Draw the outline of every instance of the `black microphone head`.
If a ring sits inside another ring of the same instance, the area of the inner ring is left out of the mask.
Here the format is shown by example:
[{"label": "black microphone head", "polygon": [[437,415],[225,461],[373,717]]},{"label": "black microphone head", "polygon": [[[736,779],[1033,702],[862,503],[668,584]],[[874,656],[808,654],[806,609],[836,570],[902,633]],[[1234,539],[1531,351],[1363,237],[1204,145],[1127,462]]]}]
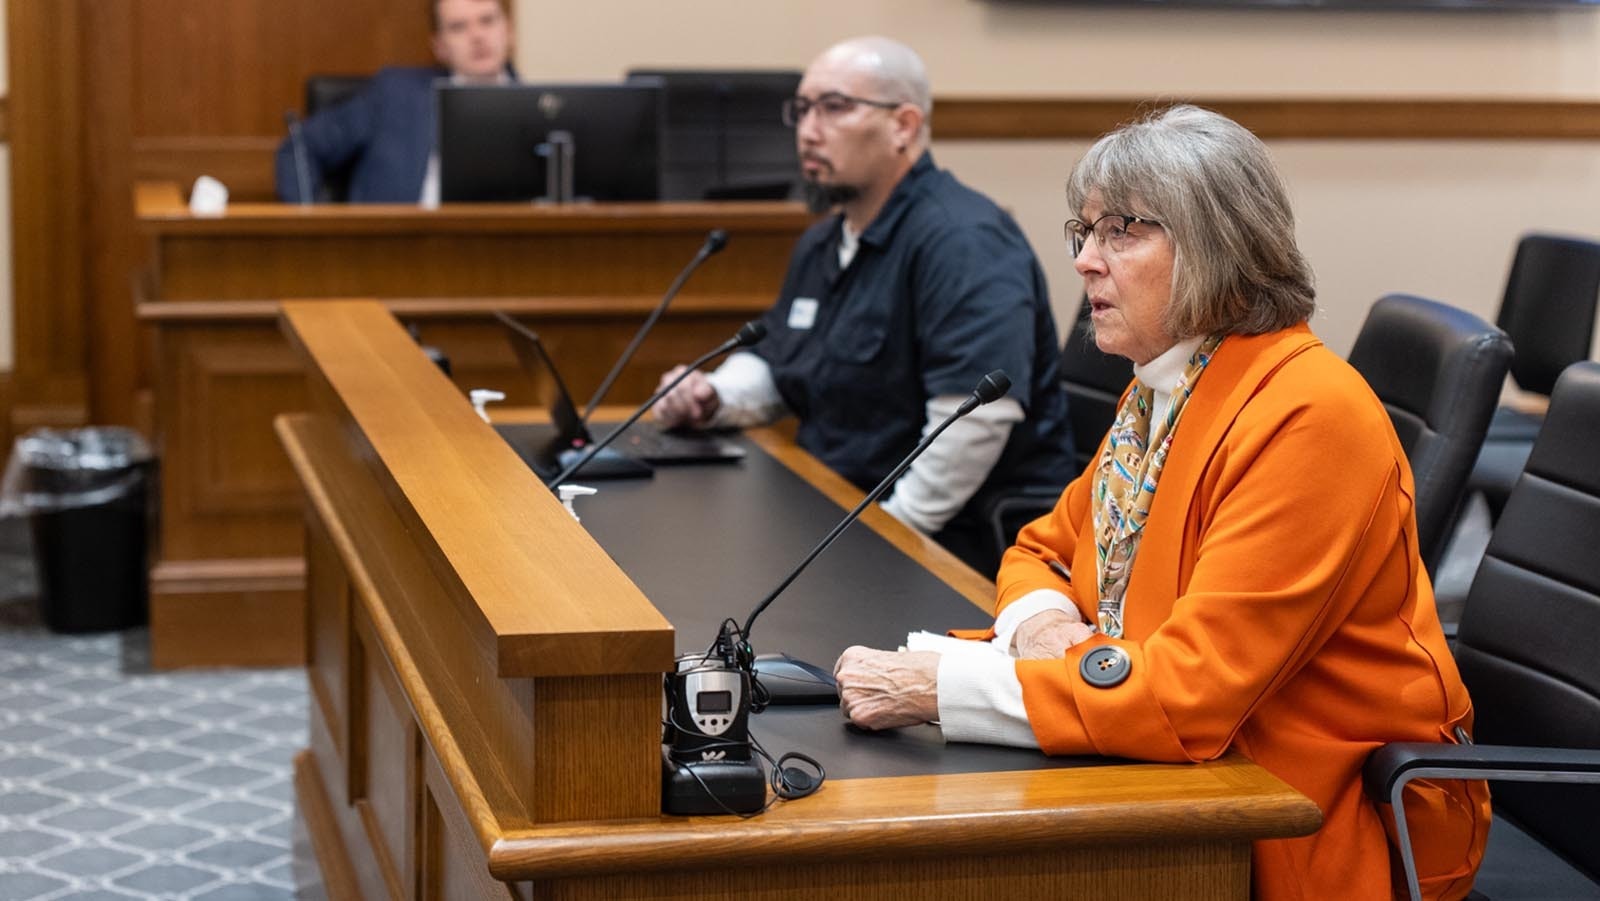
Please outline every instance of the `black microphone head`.
[{"label": "black microphone head", "polygon": [[1002,397],[1008,392],[1012,382],[1004,371],[997,369],[984,376],[974,390],[980,404],[987,404]]},{"label": "black microphone head", "polygon": [[[737,347],[748,347],[761,341],[767,334],[767,327],[758,320],[752,320],[741,327],[734,338]],[[1009,388],[1009,383],[1005,386]]]},{"label": "black microphone head", "polygon": [[711,230],[708,234],[702,251],[705,256],[713,255],[723,250],[728,241],[728,233],[723,229],[718,228]]}]

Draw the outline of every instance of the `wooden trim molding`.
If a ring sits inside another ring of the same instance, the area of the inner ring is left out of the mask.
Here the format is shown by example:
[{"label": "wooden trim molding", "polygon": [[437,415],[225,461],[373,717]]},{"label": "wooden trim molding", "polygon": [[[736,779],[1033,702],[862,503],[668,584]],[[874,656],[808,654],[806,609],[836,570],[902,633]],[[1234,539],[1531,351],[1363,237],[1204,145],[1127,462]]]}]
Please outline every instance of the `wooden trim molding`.
[{"label": "wooden trim molding", "polygon": [[0,96],[0,143],[9,143],[9,96]]},{"label": "wooden trim molding", "polygon": [[1121,98],[1086,99],[997,97],[935,98],[934,134],[942,140],[1049,140],[1094,138],[1149,111],[1185,101],[1227,114],[1264,139],[1354,140],[1600,140],[1600,102],[1572,100],[1361,99],[1314,98],[1298,99],[1262,99],[1207,97]]},{"label": "wooden trim molding", "polygon": [[[565,316],[580,319],[632,319],[651,312],[661,299],[648,295],[577,295],[571,296],[507,297],[387,298],[379,300],[392,314],[410,319],[485,319],[500,311],[516,315],[537,315],[550,318]],[[280,301],[259,299],[219,300],[142,301],[136,304],[136,315],[141,322],[187,322],[205,325],[221,322],[275,322],[281,313]],[[673,309],[676,314],[714,315],[741,312],[754,317],[771,307],[772,295],[751,293],[689,296],[674,303]],[[314,300],[318,298],[294,298],[298,300]]]}]

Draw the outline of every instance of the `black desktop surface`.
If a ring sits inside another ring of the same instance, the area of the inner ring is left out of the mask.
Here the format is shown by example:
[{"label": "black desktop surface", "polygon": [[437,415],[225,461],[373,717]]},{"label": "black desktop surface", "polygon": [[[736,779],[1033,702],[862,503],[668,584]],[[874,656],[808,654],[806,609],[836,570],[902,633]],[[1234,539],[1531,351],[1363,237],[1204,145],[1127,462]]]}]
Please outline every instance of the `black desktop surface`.
[{"label": "black desktop surface", "polygon": [[[750,440],[740,436],[748,455],[738,464],[662,468],[653,480],[596,483],[600,493],[575,501],[582,524],[675,627],[679,653],[701,651],[708,647],[725,617],[743,623],[753,609],[846,512]],[[783,651],[830,670],[844,648],[856,644],[891,650],[903,644],[909,631],[987,626],[991,617],[865,525],[856,522],[755,621],[750,641],[757,653]],[[943,743],[936,728],[929,726],[873,734],[847,726],[837,706],[773,707],[751,719],[751,731],[771,754],[799,751],[819,759],[832,779],[995,771],[1083,765],[1085,758],[1048,758],[1035,750]]]}]

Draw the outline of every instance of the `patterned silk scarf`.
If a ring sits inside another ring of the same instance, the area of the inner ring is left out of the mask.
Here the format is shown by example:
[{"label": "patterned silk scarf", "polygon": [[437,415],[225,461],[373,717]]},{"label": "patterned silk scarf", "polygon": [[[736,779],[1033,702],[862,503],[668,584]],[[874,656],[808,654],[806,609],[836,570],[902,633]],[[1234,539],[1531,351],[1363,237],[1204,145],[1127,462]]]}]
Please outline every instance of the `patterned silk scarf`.
[{"label": "patterned silk scarf", "polygon": [[1099,591],[1098,626],[1101,632],[1116,639],[1122,637],[1124,600],[1132,566],[1178,421],[1197,381],[1224,337],[1216,334],[1203,341],[1191,356],[1172,394],[1164,415],[1152,423],[1153,390],[1140,383],[1119,408],[1099,463],[1100,474],[1095,488],[1093,518],[1096,540]]}]

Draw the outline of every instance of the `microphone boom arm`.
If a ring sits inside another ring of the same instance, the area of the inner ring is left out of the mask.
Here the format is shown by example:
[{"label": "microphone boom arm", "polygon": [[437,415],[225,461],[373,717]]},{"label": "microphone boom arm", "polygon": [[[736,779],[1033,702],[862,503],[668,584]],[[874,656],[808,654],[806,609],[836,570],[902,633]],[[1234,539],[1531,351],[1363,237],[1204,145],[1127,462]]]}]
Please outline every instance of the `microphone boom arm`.
[{"label": "microphone boom arm", "polygon": [[713,229],[700,249],[673,281],[661,300],[636,332],[632,339],[587,403],[581,415],[582,424],[587,426],[592,416],[640,345],[692,274],[710,257],[720,251],[727,244],[727,233],[721,229]]},{"label": "microphone boom arm", "polygon": [[680,374],[656,392],[619,425],[600,440],[589,446],[584,453],[565,468],[547,484],[552,492],[618,437],[688,376],[713,358],[736,349],[754,344],[766,335],[766,328],[758,321],[752,321],[741,328],[736,335],[715,348],[692,361]]},{"label": "microphone boom arm", "polygon": [[314,204],[310,175],[310,165],[300,118],[293,110],[287,110],[284,117],[286,126],[290,139],[300,205],[307,206]]},{"label": "microphone boom arm", "polygon": [[748,639],[754,620],[768,606],[806,569],[812,561],[855,521],[868,505],[877,500],[932,443],[951,425],[981,404],[989,402],[1003,395],[1009,388],[1009,381],[1003,372],[997,370],[985,377],[977,390],[965,400],[955,414],[949,416],[920,441],[910,453],[882,480],[820,541],[777,587],[768,594],[753,610],[746,620],[740,632],[740,640],[748,646]]}]

